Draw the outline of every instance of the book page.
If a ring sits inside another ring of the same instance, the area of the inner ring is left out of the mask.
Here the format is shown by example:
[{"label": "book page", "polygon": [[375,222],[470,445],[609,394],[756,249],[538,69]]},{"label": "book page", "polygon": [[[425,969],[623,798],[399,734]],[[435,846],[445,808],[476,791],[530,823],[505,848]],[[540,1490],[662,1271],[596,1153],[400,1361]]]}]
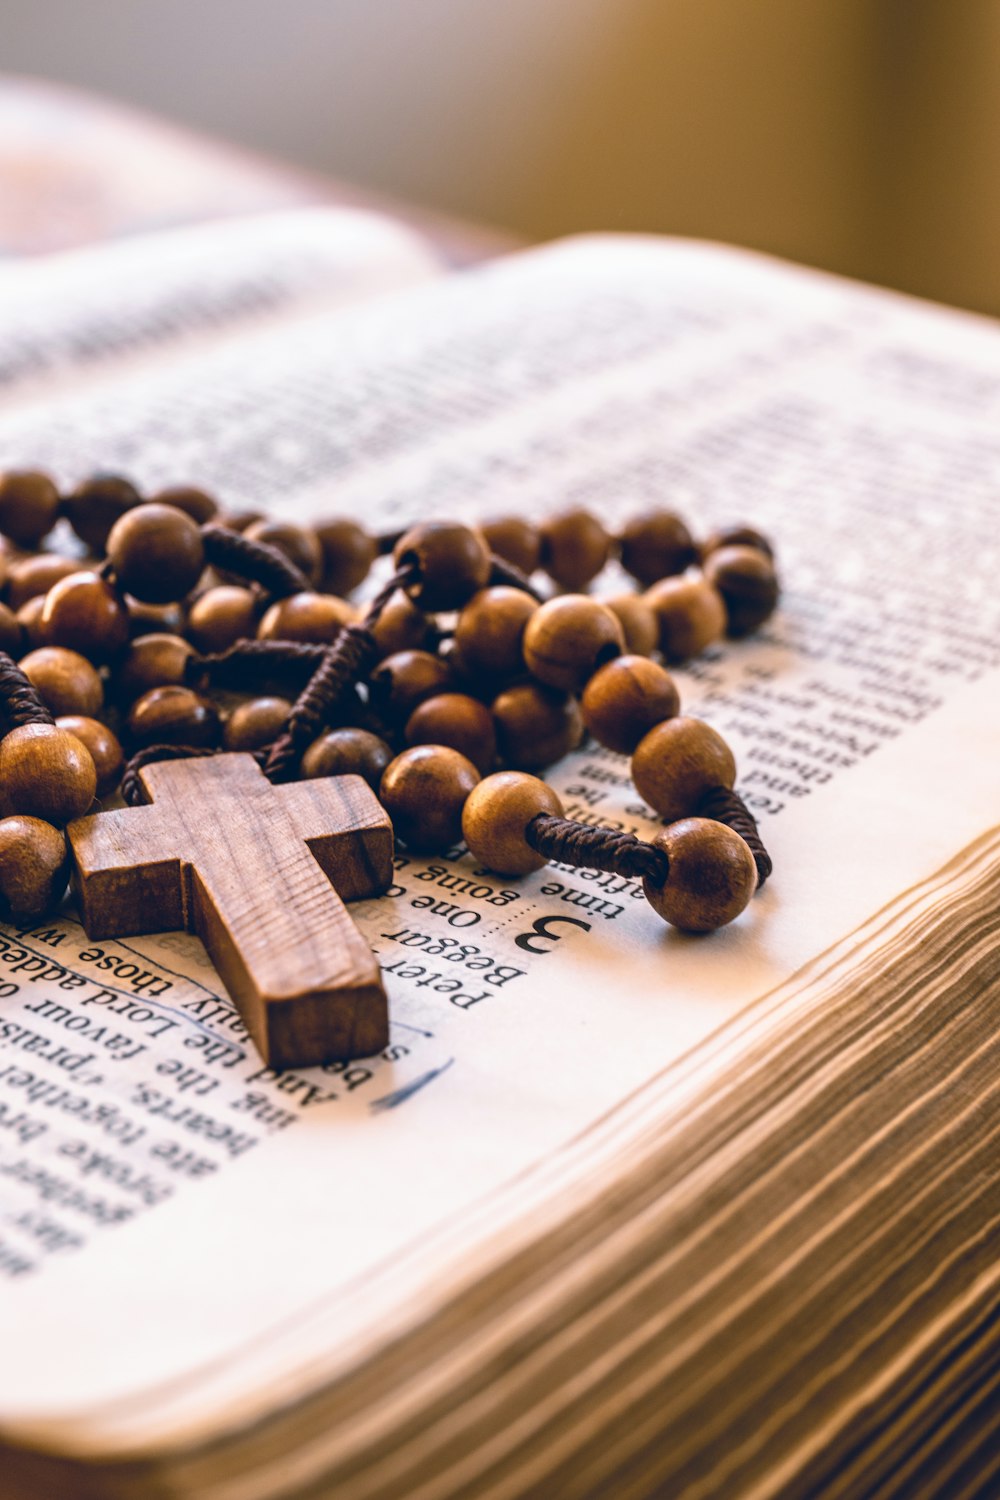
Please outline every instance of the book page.
[{"label": "book page", "polygon": [[[426,861],[400,851],[389,895],[351,908],[382,962],[392,1010],[392,1043],[380,1058],[275,1076],[262,1066],[194,938],[181,934],[91,944],[72,917],[2,936],[0,1005],[2,1318],[18,1357],[0,1376],[0,1410],[13,1431],[87,1447],[134,1422],[146,1432],[168,1394],[184,1430],[213,1422],[216,1408],[199,1400],[199,1369],[250,1416],[307,1366],[321,1374],[471,1273],[491,1220],[490,1195],[554,1156],[596,1121],[914,883],[925,879],[1000,817],[999,602],[989,542],[1000,468],[1000,336],[987,324],[742,254],[698,245],[596,240],[545,250],[293,328],[261,333],[122,386],[21,407],[0,419],[0,448],[11,463],[45,463],[67,484],[95,467],[123,468],[149,488],[184,474],[234,502],[306,517],[347,511],[389,528],[413,518],[589,506],[610,526],[650,503],[676,507],[696,530],[745,519],[774,536],[785,590],[779,614],[753,639],[712,648],[678,675],[684,707],[717,723],[737,753],[740,789],[759,818],[776,873],[737,923],[705,940],[663,927],[631,881],[555,865],[519,882],[490,876],[460,849]],[[631,787],[626,759],[590,745],[549,773],[571,815],[648,834],[655,825]],[[466,1215],[475,1227],[432,1266],[403,1252]],[[315,1308],[336,1306],[337,1342]]]}]

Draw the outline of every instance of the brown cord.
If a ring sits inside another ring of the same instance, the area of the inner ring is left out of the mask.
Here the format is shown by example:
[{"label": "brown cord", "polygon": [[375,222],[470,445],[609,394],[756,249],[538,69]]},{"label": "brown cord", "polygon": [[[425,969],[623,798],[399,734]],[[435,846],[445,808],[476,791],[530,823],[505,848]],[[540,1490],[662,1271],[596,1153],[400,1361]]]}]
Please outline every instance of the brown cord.
[{"label": "brown cord", "polygon": [[395,530],[375,535],[375,541],[379,556],[393,553],[396,546],[409,528]]},{"label": "brown cord", "polygon": [[547,858],[570,864],[611,872],[630,879],[647,879],[659,887],[665,882],[669,868],[668,857],[664,851],[642,841],[632,834],[606,828],[594,827],[540,812],[527,824],[524,837],[529,846]]},{"label": "brown cord", "polygon": [[264,769],[269,779],[281,781],[291,779],[303,751],[327,724],[344,694],[368,673],[378,654],[377,643],[366,626],[348,625],[326,651],[323,659],[294,704],[283,732],[271,747]]},{"label": "brown cord", "polygon": [[707,792],[699,801],[693,815],[714,820],[724,824],[740,835],[748,845],[753,856],[758,875],[757,890],[761,889],[772,872],[773,866],[771,858],[762,843],[756,821],[743,800],[735,791],[722,787],[716,787]]},{"label": "brown cord", "polygon": [[280,599],[299,592],[310,591],[311,585],[305,575],[277,548],[269,544],[255,541],[216,523],[207,523],[200,528],[207,562],[219,570],[236,574],[250,582],[259,583],[272,597]]},{"label": "brown cord", "polygon": [[150,800],[142,784],[139,774],[144,767],[155,762],[206,757],[214,755],[215,751],[208,748],[160,744],[144,748],[136,752],[127,762],[122,778],[120,790],[124,801],[134,807],[148,804]]},{"label": "brown cord", "polygon": [[265,684],[300,691],[327,654],[328,647],[321,644],[288,641],[247,639],[239,641],[225,652],[203,656],[193,653],[186,661],[184,679],[188,686],[215,688],[225,690],[259,692]]},{"label": "brown cord", "polygon": [[489,581],[490,586],[507,585],[521,590],[540,602],[544,602],[544,596],[535,588],[530,579],[520,568],[499,556],[495,553],[491,553],[491,571]]},{"label": "brown cord", "polygon": [[35,687],[8,653],[0,651],[0,704],[10,730],[29,724],[55,725],[55,718],[43,702]]}]

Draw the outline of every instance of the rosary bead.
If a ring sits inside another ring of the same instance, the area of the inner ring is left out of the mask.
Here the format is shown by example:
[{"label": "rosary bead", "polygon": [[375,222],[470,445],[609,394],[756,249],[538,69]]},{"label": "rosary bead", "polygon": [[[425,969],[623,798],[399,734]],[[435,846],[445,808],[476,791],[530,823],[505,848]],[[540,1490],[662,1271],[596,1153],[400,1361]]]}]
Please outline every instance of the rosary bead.
[{"label": "rosary bead", "polygon": [[108,556],[122,586],[129,594],[144,602],[155,604],[174,602],[185,597],[196,584],[204,568],[204,548],[198,523],[183,511],[172,506],[149,502],[126,513],[112,527],[107,543]]},{"label": "rosary bead", "polygon": [[54,717],[70,714],[77,714],[92,717],[100,711],[104,700],[104,691],[100,676],[92,664],[77,652],[64,647],[42,647],[24,656],[19,665]]},{"label": "rosary bead", "polygon": [[62,508],[76,534],[96,554],[104,554],[109,533],[116,521],[128,511],[141,504],[141,496],[133,484],[123,477],[110,474],[98,474],[84,482],[63,500]]},{"label": "rosary bead", "polygon": [[703,720],[684,716],[669,719],[657,725],[643,737],[633,754],[631,764],[632,777],[638,794],[669,823],[688,816],[705,793],[716,787],[733,788],[736,775],[736,765],[731,750],[720,734]]},{"label": "rosary bead", "polygon": [[263,513],[254,509],[242,509],[235,511],[227,511],[218,515],[215,519],[217,523],[235,532],[242,533],[252,524],[266,519]]},{"label": "rosary bead", "polygon": [[541,555],[541,534],[537,526],[520,517],[513,516],[486,522],[480,528],[491,551],[529,577],[539,567]]},{"label": "rosary bead", "polygon": [[155,633],[183,634],[186,627],[186,618],[183,606],[178,602],[169,603],[164,605],[152,605],[126,596],[125,602],[129,617],[131,639]]},{"label": "rosary bead", "polygon": [[15,613],[4,604],[0,604],[0,649],[15,658],[19,657],[23,648],[24,635],[22,626]]},{"label": "rosary bead", "polygon": [[129,645],[114,675],[114,686],[119,697],[127,704],[156,687],[183,685],[185,679],[186,665],[193,652],[191,645],[179,635],[168,633],[153,633],[139,638]]},{"label": "rosary bead", "polygon": [[632,518],[623,528],[619,544],[623,567],[645,587],[649,587],[661,579],[681,573],[696,560],[696,550],[690,532],[679,516],[667,510],[652,510]]},{"label": "rosary bead", "polygon": [[47,644],[71,646],[94,661],[104,662],[118,654],[129,638],[129,616],[123,600],[115,588],[95,572],[78,571],[57,582],[46,595],[40,618],[41,631]]},{"label": "rosary bead", "polygon": [[263,519],[249,523],[243,534],[249,539],[278,548],[305,576],[313,585],[318,584],[323,567],[323,554],[319,539],[311,528],[273,519]]},{"label": "rosary bead", "polygon": [[94,762],[84,744],[72,734],[53,725],[27,724],[12,730],[0,743],[0,793],[4,812],[35,817],[60,826],[86,813],[94,800],[97,780]]},{"label": "rosary bead", "polygon": [[644,597],[656,614],[659,623],[661,652],[668,661],[678,663],[694,657],[707,647],[722,638],[726,627],[726,609],[720,594],[704,577],[695,574],[663,579],[648,590]]},{"label": "rosary bead", "polygon": [[418,745],[404,751],[390,762],[381,779],[379,797],[392,822],[396,835],[411,849],[418,852],[442,852],[457,844],[461,835],[462,811],[468,796],[480,779],[479,773],[471,761],[457,751],[440,745]]},{"label": "rosary bead", "polygon": [[451,674],[447,664],[437,656],[425,651],[407,650],[397,652],[386,658],[374,669],[369,680],[370,701],[377,713],[388,721],[404,723],[421,701],[449,690],[452,685]]},{"label": "rosary bead", "polygon": [[21,630],[24,641],[29,649],[38,648],[46,642],[41,623],[41,615],[44,607],[45,595],[35,595],[28,600],[18,609],[16,617]]},{"label": "rosary bead", "polygon": [[769,540],[755,528],[743,525],[736,525],[714,531],[700,546],[700,554],[703,561],[720,548],[736,545],[753,547],[762,552],[773,561],[774,555],[773,548]]},{"label": "rosary bead", "polygon": [[316,532],[323,554],[322,586],[326,593],[345,597],[362,583],[370,571],[378,552],[377,544],[374,537],[356,521],[345,517],[333,519],[316,527]]},{"label": "rosary bead", "polygon": [[705,576],[721,595],[727,613],[727,633],[732,637],[739,637],[754,631],[774,612],[778,597],[778,582],[771,559],[760,549],[747,545],[728,545],[713,551],[706,559],[704,565]]},{"label": "rosary bead", "polygon": [[123,763],[122,747],[113,731],[95,718],[78,714],[66,714],[56,720],[57,727],[74,735],[88,750],[94,763],[97,779],[96,792],[97,798],[103,798],[115,790],[120,779]]},{"label": "rosary bead", "polygon": [[480,530],[459,523],[445,522],[428,522],[411,528],[399,540],[393,553],[396,569],[412,564],[417,571],[413,580],[406,584],[406,592],[417,605],[429,611],[445,611],[461,608],[475,592],[487,585],[491,569],[490,550]]},{"label": "rosary bead", "polygon": [[150,503],[171,506],[184,512],[200,526],[217,518],[219,509],[217,501],[209,494],[197,487],[182,485],[163,489],[150,497]]},{"label": "rosary bead", "polygon": [[649,657],[659,646],[659,622],[651,606],[639,595],[630,592],[599,600],[615,614],[621,624],[625,640],[625,649],[631,654]]},{"label": "rosary bead", "polygon": [[268,608],[257,628],[257,635],[260,639],[283,640],[319,644],[330,644],[345,626],[357,617],[354,608],[344,600],[334,595],[311,592],[300,592],[275,602]]},{"label": "rosary bead", "polygon": [[414,604],[403,590],[399,589],[393,592],[382,611],[376,623],[370,627],[382,656],[388,656],[403,650],[421,649],[427,641],[431,630],[431,622],[428,616]]},{"label": "rosary bead", "polygon": [[492,706],[500,754],[508,766],[533,770],[552,765],[579,745],[585,730],[576,698],[533,683],[521,683],[504,690],[493,702]]},{"label": "rosary bead", "polygon": [[69,862],[65,835],[49,822],[32,816],[14,815],[0,820],[0,892],[14,918],[22,922],[32,922],[40,918],[58,902],[65,890],[69,875]]},{"label": "rosary bead", "polygon": [[471,675],[479,673],[501,678],[509,677],[520,671],[523,665],[522,645],[526,623],[538,608],[537,601],[521,589],[502,585],[487,588],[475,593],[462,610],[456,622],[454,640],[461,659],[463,671]]},{"label": "rosary bead", "polygon": [[601,744],[619,753],[631,754],[650,728],[677,715],[680,705],[680,695],[672,677],[663,667],[645,657],[624,654],[601,668],[586,685],[581,700],[581,710],[585,726]]},{"label": "rosary bead", "polygon": [[281,696],[262,696],[247,701],[235,707],[226,721],[223,732],[223,745],[226,750],[248,752],[262,748],[274,742],[284,729],[293,704]]},{"label": "rosary bead", "polygon": [[559,586],[568,590],[579,591],[603,570],[611,555],[612,541],[602,524],[585,509],[573,508],[549,517],[541,523],[541,565]]},{"label": "rosary bead", "polygon": [[20,559],[10,565],[7,578],[6,593],[9,606],[16,612],[32,598],[45,594],[60,580],[80,571],[81,561],[49,553]]},{"label": "rosary bead", "polygon": [[685,818],[656,833],[650,843],[666,852],[669,864],[668,874],[663,886],[656,886],[648,878],[643,881],[644,894],[652,907],[664,920],[685,931],[701,933],[712,931],[732,921],[745,909],[756,889],[757,871],[751,852],[742,838],[727,826],[705,818]]},{"label": "rosary bead", "polygon": [[37,547],[45,535],[51,530],[59,516],[60,500],[58,490],[49,476],[37,471],[7,471],[0,474],[0,531],[18,545],[27,548]]},{"label": "rosary bead", "polygon": [[155,688],[145,693],[132,705],[127,722],[128,735],[137,749],[159,743],[215,749],[219,743],[221,728],[218,714],[213,704],[187,687],[170,685]]},{"label": "rosary bead", "polygon": [[198,650],[205,653],[220,653],[226,651],[239,640],[256,635],[258,597],[251,589],[236,585],[220,584],[208,589],[193,602],[188,613],[187,634]]},{"label": "rosary bead", "polygon": [[407,720],[404,735],[407,745],[433,744],[446,746],[458,751],[471,761],[484,776],[491,770],[496,758],[496,733],[492,714],[489,708],[475,698],[461,693],[449,692],[427,698],[417,706]]},{"label": "rosary bead", "polygon": [[539,812],[562,817],[563,809],[560,799],[552,788],[538,778],[519,771],[501,771],[485,778],[469,794],[462,816],[462,833],[469,850],[485,869],[507,876],[523,875],[541,868],[547,863],[547,859],[529,846],[525,839],[525,828]]},{"label": "rosary bead", "polygon": [[605,606],[589,596],[580,594],[565,594],[550,600],[538,607],[526,624],[523,642],[524,662],[531,674],[547,686],[569,692],[578,692],[595,671],[624,650],[624,635],[617,617]]},{"label": "rosary bead", "polygon": [[385,769],[393,758],[393,751],[386,742],[371,732],[356,728],[344,728],[329,731],[318,738],[306,749],[301,762],[302,775],[307,779],[336,775],[351,774],[360,775],[377,792]]}]

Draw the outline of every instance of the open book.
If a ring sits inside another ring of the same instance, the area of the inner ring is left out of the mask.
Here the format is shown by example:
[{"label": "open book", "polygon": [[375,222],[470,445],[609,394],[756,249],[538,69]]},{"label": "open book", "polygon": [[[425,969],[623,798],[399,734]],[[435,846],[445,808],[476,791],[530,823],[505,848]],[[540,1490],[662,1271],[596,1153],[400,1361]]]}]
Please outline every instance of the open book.
[{"label": "open book", "polygon": [[[0,936],[0,1488],[2,1496],[350,1497],[681,1496],[978,1492],[998,1455],[991,1420],[1000,1364],[997,1149],[1000,814],[1000,597],[995,530],[1000,494],[1000,333],[986,322],[718,246],[638,238],[583,238],[447,276],[411,234],[367,215],[321,211],[182,231],[0,272],[0,465],[49,467],[67,486],[98,467],[126,472],[144,488],[197,482],[227,502],[305,519],[346,512],[384,530],[430,515],[473,517],[585,504],[611,525],[650,503],[671,505],[699,530],[746,519],[775,538],[785,593],[779,611],[757,637],[708,651],[679,674],[684,702],[726,734],[776,868],[739,921],[705,941],[663,927],[630,881],[554,865],[518,882],[485,875],[462,850],[426,861],[401,854],[389,896],[350,908],[380,956],[391,1001],[392,1042],[379,1058],[276,1076],[262,1066],[195,939],[183,934],[92,944],[72,916]],[[589,745],[550,772],[570,814],[650,833],[623,758]]]}]

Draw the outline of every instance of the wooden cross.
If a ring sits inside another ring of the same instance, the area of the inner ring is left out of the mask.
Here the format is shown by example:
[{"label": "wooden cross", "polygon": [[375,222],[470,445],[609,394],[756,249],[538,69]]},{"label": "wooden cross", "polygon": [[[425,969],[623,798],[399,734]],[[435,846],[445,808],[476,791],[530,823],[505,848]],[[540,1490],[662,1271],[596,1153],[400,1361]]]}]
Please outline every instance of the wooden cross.
[{"label": "wooden cross", "polygon": [[339,776],[273,787],[249,754],[231,753],[195,759],[151,764],[139,774],[153,805],[101,813],[74,821],[68,829],[83,925],[91,939],[186,928],[198,933],[267,1064],[275,1068],[299,1067],[376,1053],[388,1043],[388,1008],[377,961],[342,902],[382,893],[391,882],[393,839],[390,821],[366,783],[358,776]]}]

